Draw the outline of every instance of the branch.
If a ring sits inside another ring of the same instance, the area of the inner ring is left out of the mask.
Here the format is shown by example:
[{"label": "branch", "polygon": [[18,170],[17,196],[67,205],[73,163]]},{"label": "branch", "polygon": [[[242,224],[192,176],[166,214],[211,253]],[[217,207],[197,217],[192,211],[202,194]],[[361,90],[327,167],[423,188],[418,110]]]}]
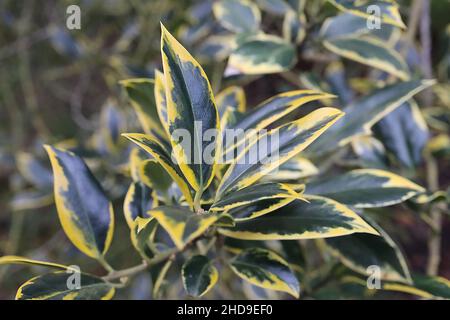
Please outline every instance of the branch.
[{"label": "branch", "polygon": [[[438,204],[432,204],[430,209],[431,227],[431,233],[428,240],[428,259],[426,271],[428,275],[437,275],[439,270],[439,266],[441,259],[441,248],[442,226],[442,216]],[[421,63],[424,75],[428,78],[432,78],[431,44],[430,17],[430,0],[421,1],[422,7],[420,19],[420,37],[422,46],[421,53]],[[432,155],[429,155],[426,160],[427,170],[427,179],[428,187],[431,192],[436,192],[439,188],[439,170],[437,162]],[[433,104],[433,92],[429,89],[424,92],[424,100],[426,105],[429,106]]]},{"label": "branch", "polygon": [[403,49],[405,52],[402,53],[406,53],[408,46],[412,46],[414,44],[414,40],[415,38],[419,20],[422,9],[422,0],[414,0],[410,13],[408,23],[408,29],[406,35],[406,45]]},{"label": "branch", "polygon": [[138,265],[125,269],[116,271],[112,271],[111,273],[101,279],[108,281],[114,280],[126,277],[130,277],[145,270],[150,267],[171,258],[178,252],[178,249],[174,248],[176,249],[169,250],[156,256],[151,259],[143,260],[142,264]]},{"label": "branch", "polygon": [[[426,271],[428,275],[437,275],[439,270],[439,266],[441,258],[441,246],[442,224],[442,215],[439,209],[438,204],[432,204],[430,210],[430,220],[431,233],[428,240],[428,259],[427,264]],[[427,159],[426,163],[427,165],[427,172],[428,188],[433,192],[438,190],[439,186],[439,171],[436,159],[435,160],[431,154]]]}]

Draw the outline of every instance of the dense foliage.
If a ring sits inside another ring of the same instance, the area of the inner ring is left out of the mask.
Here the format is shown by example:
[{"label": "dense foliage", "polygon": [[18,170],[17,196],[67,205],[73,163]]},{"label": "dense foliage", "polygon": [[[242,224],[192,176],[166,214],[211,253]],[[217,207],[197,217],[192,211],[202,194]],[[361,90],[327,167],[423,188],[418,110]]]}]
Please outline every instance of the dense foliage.
[{"label": "dense foliage", "polygon": [[[19,40],[19,57],[5,56],[20,66],[19,75],[3,82],[0,95],[12,124],[4,124],[0,159],[12,192],[5,191],[12,218],[9,237],[1,249],[0,265],[31,265],[32,278],[22,269],[24,279],[15,296],[19,299],[187,298],[308,298],[321,299],[406,297],[450,298],[450,281],[440,275],[450,268],[441,258],[450,247],[445,233],[448,214],[449,90],[450,29],[436,16],[434,28],[430,30],[430,1],[414,1],[410,4],[393,1],[220,0],[178,4],[166,1],[119,3],[103,19],[113,19],[109,29],[90,22],[77,32],[53,25],[44,33],[52,48],[52,55],[65,57],[70,63],[61,70],[50,68],[61,62],[38,55],[34,59],[51,69],[46,73],[31,64],[30,56]],[[70,101],[74,130],[64,128],[66,121],[40,111],[43,98],[36,95],[38,79]],[[0,33],[2,42],[15,37],[12,25],[17,8],[9,2],[0,21],[12,32]],[[89,6],[81,2],[83,14],[94,16],[106,10],[94,1]],[[427,246],[425,262],[418,263],[407,258],[420,246]],[[2,267],[0,285],[19,286],[6,276],[17,269]],[[81,112],[82,104],[96,104],[89,120]],[[71,92],[69,71],[80,77],[75,91]],[[107,95],[88,94],[92,76],[94,85]],[[81,266],[80,286],[68,286]],[[11,88],[19,82],[25,96],[19,99]],[[259,161],[252,161],[256,146],[275,139],[257,152]],[[227,131],[242,130],[243,136],[229,138]],[[11,74],[15,74],[13,62],[0,68]],[[219,133],[205,142],[202,138],[212,129]],[[56,213],[63,231],[54,231]],[[31,123],[31,133],[15,127]],[[375,5],[379,11],[375,19],[368,7]],[[27,114],[16,106],[24,99]],[[177,135],[186,132],[188,143]],[[429,42],[441,36],[435,47]],[[207,149],[210,162],[203,156]]]}]

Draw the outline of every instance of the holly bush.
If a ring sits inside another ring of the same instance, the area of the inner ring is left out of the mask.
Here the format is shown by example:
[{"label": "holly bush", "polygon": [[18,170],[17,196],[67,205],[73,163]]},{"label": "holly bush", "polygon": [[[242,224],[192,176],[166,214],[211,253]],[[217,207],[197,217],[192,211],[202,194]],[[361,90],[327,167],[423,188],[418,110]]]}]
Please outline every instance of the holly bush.
[{"label": "holly bush", "polygon": [[[26,264],[41,273],[20,285],[15,299],[50,299],[173,298],[200,297],[221,299],[240,298],[299,299],[426,298],[450,298],[450,281],[438,275],[449,197],[444,176],[449,147],[448,48],[444,46],[440,59],[430,56],[430,1],[414,1],[410,6],[391,1],[222,0],[193,3],[180,19],[165,13],[158,19],[176,25],[179,37],[175,37],[161,23],[159,63],[149,77],[124,70],[127,52],[136,46],[120,37],[118,50],[101,72],[107,75],[113,92],[102,108],[88,140],[62,140],[48,135],[42,144],[50,160],[20,149],[14,158],[20,173],[31,187],[16,193],[11,202],[15,213],[49,207],[56,212],[64,234],[56,233],[67,252],[55,262],[8,253],[0,258],[0,264]],[[430,249],[425,269],[410,261],[401,244],[408,246],[418,229]],[[65,38],[64,45],[79,43]],[[403,23],[402,15],[409,17],[409,23]],[[444,36],[448,45],[449,27]],[[90,261],[96,261],[103,271]]]}]

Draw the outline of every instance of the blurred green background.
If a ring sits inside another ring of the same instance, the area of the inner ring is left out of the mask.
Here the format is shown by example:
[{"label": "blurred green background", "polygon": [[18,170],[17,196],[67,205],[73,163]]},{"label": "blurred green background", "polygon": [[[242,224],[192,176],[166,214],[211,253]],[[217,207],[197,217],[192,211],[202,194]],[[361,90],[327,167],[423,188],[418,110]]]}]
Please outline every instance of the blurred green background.
[{"label": "blurred green background", "polygon": [[[82,1],[56,0],[41,1],[33,0],[1,0],[0,5],[0,255],[15,254],[69,264],[81,264],[86,271],[102,273],[102,269],[93,261],[82,256],[69,242],[60,227],[51,197],[38,186],[44,185],[47,189],[49,163],[42,147],[42,143],[59,143],[64,146],[80,147],[97,170],[96,174],[112,197],[118,199],[123,196],[124,178],[119,174],[109,175],[111,171],[120,172],[121,156],[110,150],[103,150],[103,143],[98,135],[107,106],[112,106],[121,117],[119,128],[130,131],[138,125],[118,81],[135,77],[152,77],[155,68],[160,68],[160,20],[197,58],[200,44],[207,34],[206,22],[211,20],[210,1],[150,0],[86,0]],[[425,269],[427,254],[426,242],[427,226],[423,222],[399,215],[398,221],[404,228],[403,244],[414,270]],[[432,52],[434,65],[448,58],[449,38],[445,31],[450,20],[450,2],[446,0],[434,0],[431,7],[432,37]],[[276,75],[269,75],[260,79],[243,83],[250,105],[289,86],[285,79]],[[127,228],[120,216],[109,258],[118,266],[129,266],[139,258],[132,252]],[[0,299],[11,299],[19,285],[36,274],[35,269],[14,266],[0,268]],[[199,62],[204,65],[216,92],[222,86],[221,79],[225,66],[223,61],[216,62],[199,54]],[[444,223],[443,256],[440,273],[450,279],[450,227],[447,219]],[[121,291],[118,297],[146,298],[150,296],[146,278],[137,278],[129,291]],[[81,7],[81,30],[66,29],[67,7],[75,3]],[[448,186],[450,178],[448,162],[441,162],[441,185]],[[410,1],[399,1],[405,18],[409,15]],[[322,1],[314,1],[324,7],[325,14],[336,11]],[[264,28],[280,28],[273,21],[268,20]],[[313,66],[301,61],[300,68],[313,70]],[[447,70],[435,68],[434,72],[448,72],[448,63]],[[90,149],[96,149],[96,154],[89,154]],[[104,156],[103,160],[97,159],[99,154]],[[121,208],[115,214],[121,216]]]}]

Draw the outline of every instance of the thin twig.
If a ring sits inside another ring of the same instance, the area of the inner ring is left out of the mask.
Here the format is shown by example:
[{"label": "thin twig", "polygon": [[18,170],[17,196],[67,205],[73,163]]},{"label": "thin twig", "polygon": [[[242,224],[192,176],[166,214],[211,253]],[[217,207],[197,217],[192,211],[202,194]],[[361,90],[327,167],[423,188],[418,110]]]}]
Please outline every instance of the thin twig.
[{"label": "thin twig", "polygon": [[145,260],[139,265],[125,269],[112,272],[103,278],[105,281],[109,281],[126,277],[130,277],[145,270],[150,267],[171,258],[178,252],[178,249],[173,249],[156,256],[151,259]]},{"label": "thin twig", "polygon": [[[437,275],[441,258],[441,245],[442,223],[442,215],[437,204],[432,204],[430,210],[430,225],[431,229],[428,241],[428,257],[427,266],[426,270],[428,275]],[[435,159],[430,155],[427,159],[426,163],[427,165],[427,177],[428,187],[431,192],[437,191],[439,187],[439,183],[438,179],[439,175],[439,171],[436,159]]]},{"label": "thin twig", "polygon": [[[431,26],[430,13],[430,0],[422,0],[422,13],[420,23],[420,33],[422,46],[421,51],[421,64],[425,77],[429,79],[433,78],[432,66],[431,49],[432,51],[431,35],[430,24]],[[433,98],[433,94],[430,88],[423,91],[424,100],[427,106],[431,106]]]},{"label": "thin twig", "polygon": [[411,8],[408,23],[408,27],[406,35],[406,44],[402,49],[404,55],[407,51],[408,46],[410,46],[414,44],[414,40],[416,36],[417,29],[422,8],[422,0],[414,0]]},{"label": "thin twig", "polygon": [[19,51],[24,50],[30,50],[30,47],[40,42],[48,39],[50,35],[47,28],[43,28],[34,32],[27,36],[22,37],[18,39],[14,42],[6,45],[0,50],[0,61],[7,58],[16,56]]},{"label": "thin twig", "polygon": [[82,112],[83,102],[83,97],[89,87],[91,83],[91,76],[90,72],[85,72],[81,75],[77,86],[74,90],[70,98],[70,104],[71,112],[73,119],[78,126],[85,130],[89,131],[95,129],[96,122],[91,120],[84,116]]},{"label": "thin twig", "polygon": [[[442,218],[441,213],[437,204],[432,204],[430,208],[431,228],[431,232],[428,241],[428,251],[427,274],[430,275],[437,275],[439,270],[439,266],[441,259],[441,246],[442,224]],[[431,44],[430,17],[430,0],[422,0],[421,2],[420,37],[422,46],[421,53],[421,63],[424,74],[428,79],[432,78]],[[439,188],[439,170],[437,162],[432,155],[429,155],[426,160],[427,172],[427,179],[428,187],[431,192],[436,192]],[[429,89],[424,91],[423,95],[426,106],[431,106],[433,103],[433,92]]]},{"label": "thin twig", "polygon": [[143,263],[139,265],[129,268],[118,271],[113,272],[107,276],[103,277],[104,280],[109,281],[122,278],[125,277],[129,277],[145,270],[149,267],[148,263],[144,260]]},{"label": "thin twig", "polygon": [[[22,234],[24,222],[25,214],[23,211],[17,211],[12,214],[12,219],[8,239],[7,245],[5,249],[5,255],[15,255],[18,251]],[[7,268],[4,268],[0,273],[0,280],[3,278],[7,271]]]},{"label": "thin twig", "polygon": [[27,107],[32,123],[39,134],[49,135],[48,129],[44,122],[38,109],[38,103],[31,71],[31,65],[30,56],[27,47],[28,47],[27,40],[24,36],[31,28],[31,21],[34,5],[33,7],[34,2],[31,2],[30,5],[25,6],[20,22],[19,34],[20,40],[18,44],[19,48],[19,62],[20,60],[19,69],[20,82],[25,102],[25,106]]}]

